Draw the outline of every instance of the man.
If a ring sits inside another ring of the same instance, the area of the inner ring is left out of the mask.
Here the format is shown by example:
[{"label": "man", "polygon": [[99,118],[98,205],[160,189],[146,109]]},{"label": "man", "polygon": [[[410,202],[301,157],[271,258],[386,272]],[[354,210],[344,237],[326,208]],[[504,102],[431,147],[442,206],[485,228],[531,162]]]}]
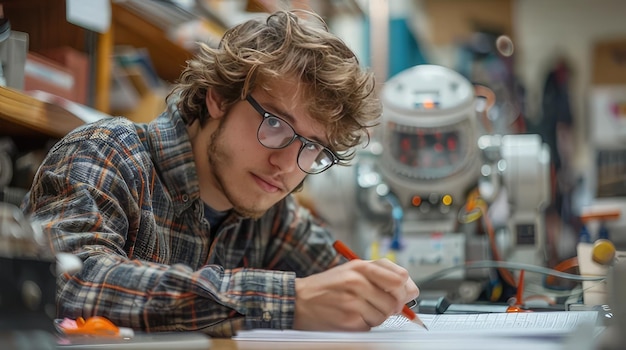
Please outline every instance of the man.
[{"label": "man", "polygon": [[380,114],[380,105],[374,96],[373,75],[362,70],[353,52],[319,23],[308,22],[289,12],[279,11],[262,20],[248,21],[226,32],[217,50],[204,46],[196,58],[190,61],[168,99],[168,109],[150,124],[133,124],[122,118],[111,118],[78,128],[54,146],[41,166],[22,208],[50,234],[53,250],[75,253],[85,264],[79,273],[62,275],[58,281],[58,317],[105,316],[118,325],[148,331],[201,330],[213,336],[232,336],[238,329],[269,328],[315,330],[368,330],[399,310],[419,293],[406,270],[386,260],[347,262],[334,251],[330,234],[309,212],[299,206],[290,195],[309,174],[320,173],[335,164],[345,165]]}]

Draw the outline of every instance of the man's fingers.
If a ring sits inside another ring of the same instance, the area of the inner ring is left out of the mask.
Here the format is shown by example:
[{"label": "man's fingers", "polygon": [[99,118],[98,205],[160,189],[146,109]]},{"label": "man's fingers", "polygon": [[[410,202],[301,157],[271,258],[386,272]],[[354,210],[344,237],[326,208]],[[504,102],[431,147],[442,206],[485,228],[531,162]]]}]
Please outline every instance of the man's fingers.
[{"label": "man's fingers", "polygon": [[383,259],[379,259],[372,261],[372,263],[385,268],[399,275],[406,275],[406,277],[408,277],[408,273],[406,269],[396,264],[390,260],[386,258],[381,258]]},{"label": "man's fingers", "polygon": [[[382,290],[396,295],[399,290],[403,290],[404,286],[409,278],[408,273],[405,269],[394,264],[388,260],[382,259],[371,262],[364,266],[361,266],[362,270],[361,272],[368,281]],[[396,296],[402,298],[401,294]]]},{"label": "man's fingers", "polygon": [[392,313],[387,312],[383,312],[375,305],[371,303],[370,307],[366,307],[362,312],[362,316],[365,323],[370,327],[375,327],[383,323]]},{"label": "man's fingers", "polygon": [[324,272],[306,277],[296,279],[296,309],[294,315],[294,328],[299,329],[322,330],[341,330],[364,331],[381,324],[391,314],[399,312],[404,304],[415,296],[407,296],[411,291],[412,282],[408,278],[406,272],[396,267],[390,261],[370,262],[359,260],[354,260]]},{"label": "man's fingers", "polygon": [[396,268],[396,265],[388,261],[374,262],[356,261],[350,262],[350,266],[346,266],[351,272],[343,274],[345,283],[344,287],[348,286],[356,296],[363,299],[368,302],[381,313],[388,316],[399,311],[406,302],[417,296],[417,288],[412,281],[409,280],[407,271],[402,268]]}]

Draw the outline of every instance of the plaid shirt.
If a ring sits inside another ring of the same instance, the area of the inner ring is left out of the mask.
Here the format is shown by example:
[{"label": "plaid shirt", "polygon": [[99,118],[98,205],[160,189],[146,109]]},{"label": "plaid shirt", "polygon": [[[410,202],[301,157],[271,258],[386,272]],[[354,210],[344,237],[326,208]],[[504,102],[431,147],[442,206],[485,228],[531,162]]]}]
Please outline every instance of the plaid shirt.
[{"label": "plaid shirt", "polygon": [[323,271],[343,261],[333,249],[331,236],[316,219],[290,196],[279,202],[258,220],[246,219],[231,213],[217,230],[212,230],[204,214],[190,141],[184,123],[171,103],[168,110],[149,124],[134,124],[123,118],[110,118],[80,127],[65,137],[52,148],[35,177],[31,191],[24,201],[22,209],[48,233],[53,251],[72,252],[83,260],[83,268],[79,273],[62,275],[57,282],[57,317],[105,316],[118,325],[150,332],[200,330],[214,336],[233,336],[238,329],[263,328],[292,329],[294,313],[295,278]]}]

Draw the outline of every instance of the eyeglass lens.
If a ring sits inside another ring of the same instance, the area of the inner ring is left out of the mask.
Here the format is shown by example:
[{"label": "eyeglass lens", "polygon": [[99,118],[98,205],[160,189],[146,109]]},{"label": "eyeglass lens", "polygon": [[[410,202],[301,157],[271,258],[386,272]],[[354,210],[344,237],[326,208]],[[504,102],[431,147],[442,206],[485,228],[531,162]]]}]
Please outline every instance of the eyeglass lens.
[{"label": "eyeglass lens", "polygon": [[333,163],[333,157],[329,150],[320,144],[309,140],[296,134],[292,127],[286,122],[279,118],[268,113],[266,113],[258,131],[258,139],[261,144],[269,148],[280,149],[288,146],[297,138],[302,142],[302,146],[299,151],[297,161],[300,168],[307,173],[318,173],[330,167]]}]

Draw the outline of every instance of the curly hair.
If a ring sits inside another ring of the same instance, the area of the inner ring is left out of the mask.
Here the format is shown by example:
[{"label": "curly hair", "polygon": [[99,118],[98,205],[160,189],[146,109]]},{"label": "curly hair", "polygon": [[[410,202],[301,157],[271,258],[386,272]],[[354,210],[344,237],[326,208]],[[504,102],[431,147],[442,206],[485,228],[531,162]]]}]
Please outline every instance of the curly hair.
[{"label": "curly hair", "polygon": [[322,18],[315,14],[300,10],[319,22],[309,21],[296,15],[295,11],[278,11],[262,19],[253,19],[229,29],[222,38],[217,48],[202,44],[199,53],[188,62],[171,94],[180,95],[178,105],[185,122],[190,123],[197,119],[203,124],[209,119],[205,98],[208,89],[213,89],[221,95],[227,108],[244,99],[257,86],[263,87],[263,82],[290,77],[299,79],[301,91],[307,102],[306,109],[315,120],[326,126],[326,136],[329,141],[329,147],[339,155],[341,164],[345,166],[354,155],[353,148],[370,136],[367,129],[376,125],[381,114],[381,105],[374,92],[375,80],[372,72],[361,67],[357,58],[344,42],[329,31]]}]

